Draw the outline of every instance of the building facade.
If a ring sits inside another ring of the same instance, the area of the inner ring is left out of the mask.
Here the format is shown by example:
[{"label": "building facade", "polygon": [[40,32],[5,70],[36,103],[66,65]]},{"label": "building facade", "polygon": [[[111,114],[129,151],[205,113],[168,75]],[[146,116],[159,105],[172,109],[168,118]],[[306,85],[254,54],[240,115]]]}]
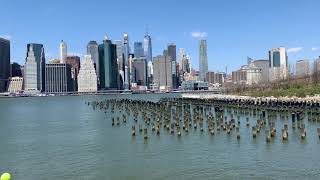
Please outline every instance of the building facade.
[{"label": "building facade", "polygon": [[274,48],[269,51],[269,66],[270,70],[269,75],[269,80],[272,81],[279,81],[284,80],[288,78],[289,71],[288,66],[288,59],[286,49],[283,47],[279,47],[281,48]]},{"label": "building facade", "polygon": [[208,71],[208,67],[207,52],[207,45],[206,40],[202,40],[204,39],[200,40],[199,53],[199,73],[200,81],[202,81],[206,82],[207,80],[206,81],[206,76]]},{"label": "building facade", "polygon": [[140,86],[147,86],[147,62],[145,57],[138,57],[140,58],[135,57],[133,63],[133,67],[135,71],[135,82]]},{"label": "building facade", "polygon": [[8,92],[10,93],[14,93],[21,92],[23,89],[23,78],[21,77],[12,77],[12,79],[11,77],[9,81]]},{"label": "building facade", "polygon": [[99,48],[99,63],[100,71],[99,69],[100,75],[99,74],[100,79],[100,89],[103,90],[113,90],[118,89],[118,69],[117,58],[116,45],[112,44],[111,40],[107,39],[104,39],[103,44],[100,44],[98,50]]},{"label": "building facade", "polygon": [[6,39],[2,38],[0,38],[0,92],[5,92],[8,85],[8,81],[11,74],[10,61],[10,41]]},{"label": "building facade", "polygon": [[137,58],[144,56],[144,54],[143,43],[141,42],[134,42],[134,56]]},{"label": "building facade", "polygon": [[67,44],[62,40],[60,43],[60,57],[61,63],[66,63],[67,53]]},{"label": "building facade", "polygon": [[46,84],[45,85],[45,92],[48,93],[64,93],[72,91],[72,84],[71,71],[71,67],[69,64],[61,63],[59,64],[46,64],[45,69],[46,69],[45,72],[46,73],[45,80]]},{"label": "building facade", "polygon": [[239,69],[241,70],[233,71],[232,74],[232,80],[233,84],[242,85],[252,85],[261,83],[262,75],[262,70],[259,68],[255,66],[253,61],[250,61],[248,65],[244,65]]},{"label": "building facade", "polygon": [[85,54],[83,64],[82,62],[81,67],[78,76],[78,92],[95,92],[98,90],[97,85],[97,75],[95,70],[94,63],[92,59],[91,55],[86,55]]},{"label": "building facade", "polygon": [[208,82],[198,81],[183,81],[181,87],[184,90],[208,90],[209,88]]},{"label": "building facade", "polygon": [[309,60],[298,60],[296,63],[296,75],[298,78],[305,77],[309,75],[310,75],[310,71],[309,69],[310,67]]},{"label": "building facade", "polygon": [[78,75],[80,67],[80,57],[78,56],[67,56],[66,60],[66,64],[69,64],[71,66],[71,70],[72,86],[72,91],[77,91],[78,89]]},{"label": "building facade", "polygon": [[144,51],[144,55],[146,58],[147,62],[151,62],[152,60],[152,47],[151,38],[148,34],[147,31],[144,37],[144,43],[143,47]]},{"label": "building facade", "polygon": [[261,76],[261,81],[262,83],[266,83],[269,82],[269,60],[256,60],[255,59],[254,64],[257,68],[261,69],[262,77]]},{"label": "building facade", "polygon": [[172,63],[171,58],[170,56],[166,56],[160,55],[153,58],[154,65],[153,66],[153,84],[156,84],[158,88],[164,90],[168,90],[172,89]]},{"label": "building facade", "polygon": [[91,55],[92,60],[95,66],[96,72],[99,80],[99,59],[98,44],[96,41],[90,41],[87,46],[87,54],[90,55]]}]

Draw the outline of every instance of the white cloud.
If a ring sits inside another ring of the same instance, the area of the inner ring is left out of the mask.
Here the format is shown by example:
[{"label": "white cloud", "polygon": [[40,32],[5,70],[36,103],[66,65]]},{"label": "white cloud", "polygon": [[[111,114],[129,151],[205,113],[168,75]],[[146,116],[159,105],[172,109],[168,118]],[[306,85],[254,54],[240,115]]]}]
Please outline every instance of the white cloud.
[{"label": "white cloud", "polygon": [[297,53],[303,50],[303,47],[293,47],[295,48],[290,48],[286,51],[289,53]]},{"label": "white cloud", "polygon": [[8,40],[12,39],[12,36],[10,35],[0,35],[0,37],[1,37]]},{"label": "white cloud", "polygon": [[320,50],[320,48],[316,47],[312,47],[311,49],[312,51],[316,51]]},{"label": "white cloud", "polygon": [[195,32],[191,32],[191,36],[194,38],[202,38],[207,37],[207,32],[193,31]]}]

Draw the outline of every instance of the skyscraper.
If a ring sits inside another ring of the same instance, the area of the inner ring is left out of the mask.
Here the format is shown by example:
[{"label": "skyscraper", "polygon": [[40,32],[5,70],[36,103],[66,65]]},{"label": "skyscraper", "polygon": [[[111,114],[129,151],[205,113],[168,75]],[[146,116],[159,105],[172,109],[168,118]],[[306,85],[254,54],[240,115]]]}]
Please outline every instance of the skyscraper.
[{"label": "skyscraper", "polygon": [[178,89],[178,74],[177,70],[176,66],[177,68],[176,53],[176,45],[173,43],[169,44],[168,43],[167,51],[167,55],[170,57],[172,65],[171,68],[172,66],[172,88],[176,89],[177,87]]},{"label": "skyscraper", "polygon": [[208,71],[208,67],[207,52],[207,45],[206,40],[202,39],[201,41],[200,39],[199,54],[199,75],[200,81],[206,81],[204,82],[208,81],[206,79],[206,75]]},{"label": "skyscraper", "polygon": [[[41,91],[41,92],[45,91],[45,56],[44,49],[42,44],[31,43],[27,45],[27,54],[25,70],[25,90],[29,91]],[[34,87],[34,82],[35,80],[36,88],[34,88]],[[34,67],[34,62],[36,65],[36,67]]]},{"label": "skyscraper", "polygon": [[179,52],[180,64],[180,70],[183,72],[187,71],[185,69],[185,55],[184,48],[180,48]]},{"label": "skyscraper", "polygon": [[161,89],[165,89],[167,90],[172,88],[172,64],[171,57],[169,56],[165,56],[161,55],[153,58],[154,66],[154,73],[153,77],[154,83],[155,84]]},{"label": "skyscraper", "polygon": [[67,56],[66,60],[66,64],[69,64],[71,66],[71,70],[72,86],[72,91],[77,91],[78,87],[78,79],[77,79],[80,67],[80,57],[78,56]]},{"label": "skyscraper", "polygon": [[104,40],[103,39],[103,44],[100,44],[98,49],[99,51],[99,64],[100,70],[99,68],[100,76],[100,89],[104,90],[117,89],[119,89],[117,79],[118,81],[118,66],[117,62],[116,45],[111,42],[106,36]]},{"label": "skyscraper", "polygon": [[288,59],[286,49],[283,47],[279,47],[281,48],[274,48],[269,51],[269,65],[270,69],[269,76],[270,81],[277,81],[287,79],[288,75]]},{"label": "skyscraper", "polygon": [[82,62],[81,67],[78,76],[78,92],[96,92],[97,90],[97,77],[96,72],[94,66],[93,59],[92,61],[91,55],[86,55],[85,54],[83,64]]},{"label": "skyscraper", "polygon": [[32,92],[40,91],[39,90],[37,84],[37,79],[38,75],[37,68],[37,64],[35,54],[33,48],[33,46],[27,46],[29,47],[28,49],[25,67],[25,91]]},{"label": "skyscraper", "polygon": [[144,56],[144,51],[143,47],[142,42],[134,42],[134,56],[137,58]]},{"label": "skyscraper", "polygon": [[129,40],[128,33],[124,33],[124,42],[123,46],[124,62],[124,88],[125,90],[129,90],[130,88],[130,76],[129,59],[130,50],[129,45]]},{"label": "skyscraper", "polygon": [[61,62],[60,60],[61,63],[66,63],[67,53],[67,44],[62,40],[60,43],[60,58]]},{"label": "skyscraper", "polygon": [[135,70],[135,78],[134,78],[137,85],[146,86],[147,84],[147,63],[145,57],[141,57],[137,58],[134,58],[133,65],[133,66]]},{"label": "skyscraper", "polygon": [[[91,57],[91,58],[93,62],[95,65],[96,73],[98,77],[99,75],[99,60],[98,45],[96,41],[90,41],[87,46],[87,54],[92,56]],[[98,78],[99,80],[99,77]]]},{"label": "skyscraper", "polygon": [[148,34],[148,33],[147,31],[144,37],[144,55],[146,58],[147,62],[151,62],[152,60],[152,47],[151,38]]},{"label": "skyscraper", "polygon": [[71,67],[69,64],[63,63],[59,63],[61,64],[46,64],[45,69],[46,69],[45,72],[46,73],[45,78],[46,83],[45,84],[45,91],[48,93],[64,93],[72,91],[72,86],[71,71]]},{"label": "skyscraper", "polygon": [[9,72],[11,71],[10,64],[10,41],[2,38],[0,38],[0,92],[5,92],[8,85],[9,78],[11,73]]}]

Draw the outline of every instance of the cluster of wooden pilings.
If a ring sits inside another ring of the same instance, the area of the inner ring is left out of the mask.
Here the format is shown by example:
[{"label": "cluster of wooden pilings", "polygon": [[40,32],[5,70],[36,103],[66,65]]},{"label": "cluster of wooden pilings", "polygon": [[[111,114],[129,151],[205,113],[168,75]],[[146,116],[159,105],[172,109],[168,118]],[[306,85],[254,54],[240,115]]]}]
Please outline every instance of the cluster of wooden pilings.
[{"label": "cluster of wooden pilings", "polygon": [[[289,140],[289,118],[291,121],[292,129],[298,129],[302,141],[307,138],[306,122],[315,123],[320,122],[320,115],[319,108],[312,103],[308,104],[308,108],[302,108],[307,104],[276,102],[261,103],[259,104],[251,102],[247,100],[243,101],[227,100],[194,99],[190,98],[164,98],[157,102],[153,102],[145,100],[115,99],[111,99],[100,101],[87,102],[87,104],[92,106],[94,110],[99,109],[103,111],[111,121],[111,126],[118,127],[124,124],[130,124],[130,134],[134,137],[140,135],[146,140],[152,135],[159,136],[164,132],[180,137],[192,130],[196,132],[198,128],[200,133],[206,133],[213,137],[217,132],[224,131],[227,135],[231,135],[234,130],[238,141],[241,137],[241,130],[240,126],[242,118],[244,127],[252,128],[252,138],[256,139],[261,132],[265,132],[266,142],[272,142],[276,137],[277,132],[276,123],[279,118],[285,121],[283,128],[281,130],[281,138],[284,142]],[[320,138],[320,127],[317,130],[318,137]],[[303,121],[306,116],[308,121]]]}]

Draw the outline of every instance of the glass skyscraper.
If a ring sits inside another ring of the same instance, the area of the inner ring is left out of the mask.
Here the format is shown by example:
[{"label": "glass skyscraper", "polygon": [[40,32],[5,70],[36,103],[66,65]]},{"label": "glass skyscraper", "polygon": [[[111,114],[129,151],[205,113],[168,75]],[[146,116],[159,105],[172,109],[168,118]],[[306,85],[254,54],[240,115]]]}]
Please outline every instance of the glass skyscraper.
[{"label": "glass skyscraper", "polygon": [[144,51],[143,47],[142,42],[134,42],[134,56],[137,58],[144,56]]},{"label": "glass skyscraper", "polygon": [[117,60],[116,45],[112,44],[111,40],[107,39],[104,39],[103,44],[100,44],[98,48],[99,52],[99,59],[100,85],[100,89],[103,90],[107,90],[114,89],[112,90],[118,89],[118,67]]},{"label": "glass skyscraper", "polygon": [[148,34],[147,32],[144,37],[144,55],[146,58],[147,62],[153,61],[152,60],[152,47],[151,38]]},{"label": "glass skyscraper", "polygon": [[0,92],[5,92],[8,85],[8,81],[11,73],[10,72],[10,51],[10,41],[2,38],[0,38]]},{"label": "glass skyscraper", "polygon": [[99,80],[99,60],[98,45],[96,41],[90,41],[87,46],[87,54],[92,56],[91,57],[91,58],[93,62],[95,65],[97,76]]},{"label": "glass skyscraper", "polygon": [[208,67],[207,52],[207,45],[206,40],[202,40],[204,39],[200,40],[199,53],[199,80],[202,81],[206,82],[207,80],[206,76],[208,71]]}]

